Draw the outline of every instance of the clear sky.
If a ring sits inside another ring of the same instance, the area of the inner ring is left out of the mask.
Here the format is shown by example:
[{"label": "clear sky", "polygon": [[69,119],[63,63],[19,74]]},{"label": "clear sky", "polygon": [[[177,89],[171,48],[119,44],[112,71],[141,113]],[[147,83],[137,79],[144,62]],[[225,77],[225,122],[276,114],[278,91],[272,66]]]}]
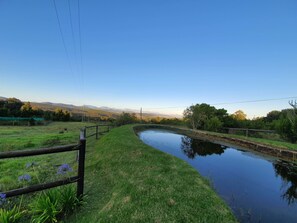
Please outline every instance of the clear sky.
[{"label": "clear sky", "polygon": [[[183,0],[92,0],[80,0],[81,37],[83,73],[80,64],[77,0],[70,0],[74,39],[72,35],[68,0],[55,0],[69,57],[67,58],[60,32],[52,0],[0,0],[0,96],[15,97],[25,100],[70,103],[78,105],[87,104],[120,108],[138,108],[143,107],[145,111],[150,111],[181,114],[182,106],[205,102],[210,104],[297,96],[297,0],[292,0],[223,0]],[[225,105],[216,106],[225,108],[231,113],[242,108],[250,117],[264,115],[270,110],[288,108],[288,99],[276,101]]]}]

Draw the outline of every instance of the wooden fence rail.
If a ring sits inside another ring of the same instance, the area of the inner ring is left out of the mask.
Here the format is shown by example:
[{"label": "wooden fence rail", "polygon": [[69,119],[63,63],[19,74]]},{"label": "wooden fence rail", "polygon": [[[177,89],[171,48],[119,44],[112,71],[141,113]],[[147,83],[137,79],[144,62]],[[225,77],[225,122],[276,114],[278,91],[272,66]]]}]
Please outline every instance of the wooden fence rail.
[{"label": "wooden fence rail", "polygon": [[0,159],[18,158],[22,157],[42,155],[73,151],[78,151],[78,165],[77,176],[75,176],[52,182],[40,184],[33,185],[22,188],[12,190],[4,192],[0,192],[6,194],[7,198],[21,195],[39,191],[56,187],[73,183],[77,182],[77,198],[81,199],[84,191],[84,178],[85,164],[86,142],[86,133],[88,128],[96,128],[96,133],[90,135],[87,137],[95,136],[96,134],[96,139],[98,139],[100,134],[102,134],[107,131],[99,132],[99,126],[108,126],[108,132],[110,130],[109,125],[93,125],[95,126],[90,126],[83,128],[80,132],[80,136],[78,144],[73,144],[69,145],[52,147],[48,148],[43,148],[32,150],[11,151],[5,152],[0,152]]},{"label": "wooden fence rail", "polygon": [[276,134],[276,131],[274,130],[268,130],[256,129],[240,128],[223,128],[223,130],[227,131],[228,134],[233,134],[237,132],[244,132],[246,137],[249,137],[249,133],[263,133],[272,134]]}]

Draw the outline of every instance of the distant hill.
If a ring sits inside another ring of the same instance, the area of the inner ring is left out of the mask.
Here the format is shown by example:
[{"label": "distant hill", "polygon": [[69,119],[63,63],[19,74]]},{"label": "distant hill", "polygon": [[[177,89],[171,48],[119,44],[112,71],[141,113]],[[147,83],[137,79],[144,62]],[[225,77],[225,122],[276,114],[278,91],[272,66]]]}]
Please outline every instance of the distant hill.
[{"label": "distant hill", "polygon": [[[71,115],[81,116],[85,115],[89,117],[115,118],[121,114],[122,112],[133,113],[135,113],[139,118],[139,111],[134,110],[130,109],[118,109],[107,107],[101,106],[103,107],[97,107],[92,105],[78,106],[70,104],[59,103],[45,102],[30,102],[33,108],[40,109],[46,111],[46,110],[50,111],[54,111],[58,108],[62,109],[67,110],[73,114]],[[174,116],[167,115],[155,113],[144,113],[142,114],[143,118],[153,118],[157,117],[166,118],[173,118]],[[5,100],[8,98],[0,96],[0,100]]]},{"label": "distant hill", "polygon": [[[31,102],[32,107],[39,108],[39,109],[53,111],[58,108],[65,109],[75,115],[79,115],[82,116],[86,112],[86,116],[93,117],[108,117],[115,118],[121,114],[122,112],[135,113],[137,117],[138,115],[139,117],[139,111],[136,111],[128,109],[122,109],[124,110],[105,107],[98,107],[90,105],[80,106],[78,106],[70,104],[57,103],[45,102],[39,103],[35,102]],[[161,114],[153,113],[144,113],[142,114],[143,118],[152,118],[156,117],[167,118],[172,118],[173,116]]]}]

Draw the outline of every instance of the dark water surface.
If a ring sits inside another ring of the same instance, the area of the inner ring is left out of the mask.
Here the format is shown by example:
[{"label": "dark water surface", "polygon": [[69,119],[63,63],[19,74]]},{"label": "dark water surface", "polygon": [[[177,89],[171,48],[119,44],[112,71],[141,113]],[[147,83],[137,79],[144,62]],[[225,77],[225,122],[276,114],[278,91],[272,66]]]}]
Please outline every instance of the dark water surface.
[{"label": "dark water surface", "polygon": [[210,180],[214,188],[217,192],[231,208],[240,222],[267,222],[271,223],[275,222],[288,223],[297,223],[297,165],[270,157],[260,155],[252,152],[203,141],[168,131],[158,130],[146,130],[139,133],[140,139],[145,143],[153,147],[180,158],[186,161],[190,164],[202,175]]}]

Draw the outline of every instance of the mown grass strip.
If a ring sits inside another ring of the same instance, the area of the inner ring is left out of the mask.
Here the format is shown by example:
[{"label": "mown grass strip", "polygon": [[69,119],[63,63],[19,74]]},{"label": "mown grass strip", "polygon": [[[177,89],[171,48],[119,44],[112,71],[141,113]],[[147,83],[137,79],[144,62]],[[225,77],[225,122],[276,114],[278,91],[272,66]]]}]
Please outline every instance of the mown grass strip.
[{"label": "mown grass strip", "polygon": [[90,223],[95,222],[163,222],[236,222],[235,218],[227,206],[210,187],[207,181],[199,175],[199,173],[185,162],[179,159],[150,147],[142,143],[134,133],[132,126],[124,126],[119,128],[114,129],[109,133],[93,144],[89,144],[87,151],[86,187],[87,195],[85,199],[85,205],[75,214],[64,221],[66,222],[77,223],[86,222]]}]

